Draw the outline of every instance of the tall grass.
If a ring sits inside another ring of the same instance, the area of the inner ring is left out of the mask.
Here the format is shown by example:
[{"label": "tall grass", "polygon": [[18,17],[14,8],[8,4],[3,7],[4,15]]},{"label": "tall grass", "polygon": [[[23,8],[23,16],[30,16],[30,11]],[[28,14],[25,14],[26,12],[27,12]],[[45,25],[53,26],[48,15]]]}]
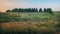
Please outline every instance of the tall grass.
[{"label": "tall grass", "polygon": [[21,21],[26,21],[31,20],[35,21],[33,20],[44,19],[42,20],[47,19],[48,19],[52,17],[53,16],[47,13],[39,13],[41,12],[37,13],[39,12],[26,13],[20,12],[22,13],[14,12],[8,12],[6,13],[0,13],[0,22],[8,22]]},{"label": "tall grass", "polygon": [[1,26],[2,30],[1,28],[1,33],[14,33],[12,34],[16,33],[19,34],[17,33],[24,34],[54,34],[55,32],[55,30],[46,26],[39,25],[42,27],[39,27],[33,23],[27,22],[11,22],[9,23],[2,23]]},{"label": "tall grass", "polygon": [[58,13],[54,12],[54,15],[49,14],[47,13],[43,13],[45,12],[41,13],[40,12],[38,13],[39,12],[26,13],[20,12],[22,13],[15,12],[17,13],[13,12],[9,12],[5,13],[0,13],[0,33],[5,34],[9,34],[7,33],[14,34],[55,34],[56,32],[60,32],[60,19],[59,21],[60,16],[59,18],[60,14],[59,16],[60,13]]}]

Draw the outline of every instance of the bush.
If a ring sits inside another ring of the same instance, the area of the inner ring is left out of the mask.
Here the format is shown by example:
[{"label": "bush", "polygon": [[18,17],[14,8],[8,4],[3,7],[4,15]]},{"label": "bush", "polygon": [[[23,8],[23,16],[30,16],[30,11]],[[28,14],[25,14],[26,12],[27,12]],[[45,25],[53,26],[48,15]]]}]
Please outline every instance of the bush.
[{"label": "bush", "polygon": [[55,25],[56,31],[59,32],[60,32],[60,23],[59,23]]}]

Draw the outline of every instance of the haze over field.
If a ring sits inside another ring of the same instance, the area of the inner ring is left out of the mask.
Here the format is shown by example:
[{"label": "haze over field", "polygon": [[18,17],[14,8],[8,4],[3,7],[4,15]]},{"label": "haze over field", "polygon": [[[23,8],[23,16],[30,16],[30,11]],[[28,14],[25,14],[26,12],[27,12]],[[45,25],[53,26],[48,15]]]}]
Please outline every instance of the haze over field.
[{"label": "haze over field", "polygon": [[0,0],[0,12],[3,12],[7,10],[7,9],[20,8],[51,8],[55,11],[60,11],[59,8],[60,10],[60,4],[59,6],[60,0]]}]

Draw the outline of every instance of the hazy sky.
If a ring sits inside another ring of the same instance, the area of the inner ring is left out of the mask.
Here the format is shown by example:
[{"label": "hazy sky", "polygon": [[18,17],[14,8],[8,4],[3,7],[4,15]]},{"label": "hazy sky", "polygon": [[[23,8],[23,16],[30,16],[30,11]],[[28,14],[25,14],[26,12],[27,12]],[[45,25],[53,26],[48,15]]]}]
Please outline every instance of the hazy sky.
[{"label": "hazy sky", "polygon": [[20,8],[51,8],[55,11],[59,11],[60,9],[60,0],[0,0],[0,11],[6,11],[7,9]]}]

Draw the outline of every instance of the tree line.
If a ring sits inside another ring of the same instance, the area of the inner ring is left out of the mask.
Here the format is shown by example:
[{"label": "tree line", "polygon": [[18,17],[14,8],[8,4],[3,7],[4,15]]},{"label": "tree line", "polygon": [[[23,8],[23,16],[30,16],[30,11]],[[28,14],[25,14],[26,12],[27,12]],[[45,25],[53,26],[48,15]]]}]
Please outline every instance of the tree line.
[{"label": "tree line", "polygon": [[10,10],[6,10],[6,12],[45,12],[52,13],[53,12],[51,8],[44,8],[43,11],[41,7],[39,10],[36,8],[27,8],[23,9],[25,8],[21,8],[17,9],[19,8],[15,8],[11,10],[9,9]]}]

